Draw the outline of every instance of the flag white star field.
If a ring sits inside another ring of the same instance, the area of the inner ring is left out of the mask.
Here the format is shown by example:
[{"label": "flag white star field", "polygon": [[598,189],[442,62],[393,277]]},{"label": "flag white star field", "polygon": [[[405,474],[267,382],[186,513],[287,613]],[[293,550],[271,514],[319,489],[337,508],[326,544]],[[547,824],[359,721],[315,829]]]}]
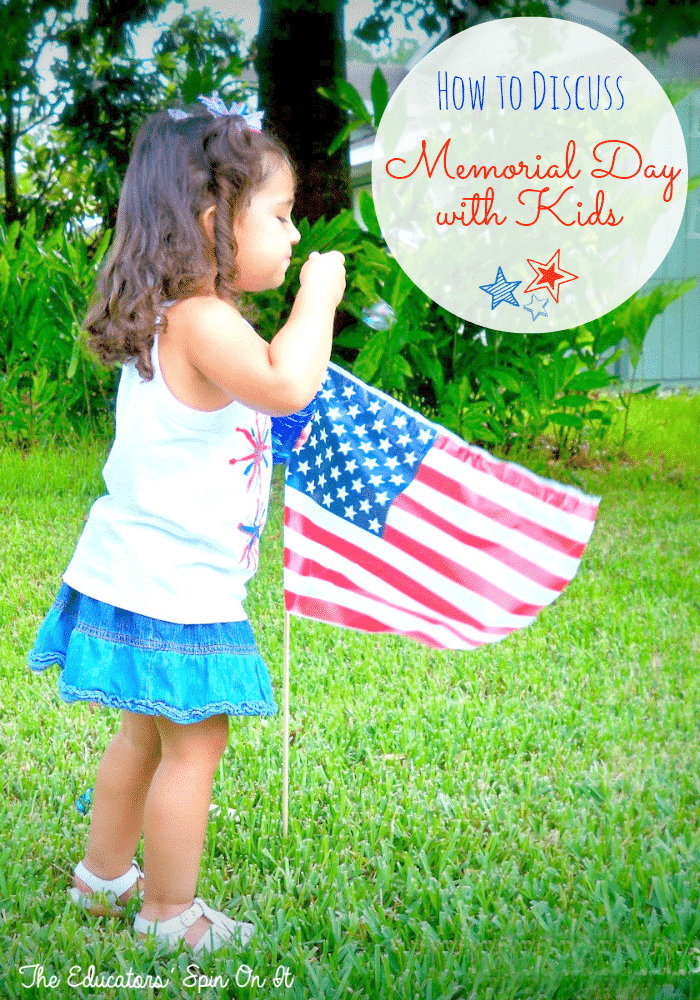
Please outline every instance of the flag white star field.
[{"label": "flag white star field", "polygon": [[284,580],[286,610],[294,614],[364,631],[403,634],[436,649],[468,649],[499,640],[530,623],[542,608],[552,603],[575,574],[594,525],[599,499],[542,478],[513,463],[497,460],[332,364],[317,398],[317,411],[289,456],[285,491]]}]

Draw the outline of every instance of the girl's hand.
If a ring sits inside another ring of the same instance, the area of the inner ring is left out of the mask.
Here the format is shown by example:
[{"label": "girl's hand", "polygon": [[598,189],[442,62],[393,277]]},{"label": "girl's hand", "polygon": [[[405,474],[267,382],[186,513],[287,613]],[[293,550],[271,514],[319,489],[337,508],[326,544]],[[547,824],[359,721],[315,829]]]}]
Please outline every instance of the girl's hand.
[{"label": "girl's hand", "polygon": [[334,310],[342,299],[345,288],[345,275],[344,256],[341,252],[333,250],[322,254],[316,251],[312,252],[302,268],[300,274],[300,285],[316,291],[320,295],[326,297]]}]

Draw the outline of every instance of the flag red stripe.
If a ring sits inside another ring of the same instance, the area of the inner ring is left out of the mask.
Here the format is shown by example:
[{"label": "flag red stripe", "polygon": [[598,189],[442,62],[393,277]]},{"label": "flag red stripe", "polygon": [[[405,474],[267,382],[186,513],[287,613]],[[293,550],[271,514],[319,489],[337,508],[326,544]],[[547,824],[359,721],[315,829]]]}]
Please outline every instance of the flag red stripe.
[{"label": "flag red stripe", "polygon": [[388,608],[398,610],[407,615],[430,624],[439,626],[453,633],[461,639],[474,645],[478,644],[476,640],[467,637],[450,623],[441,620],[391,602],[356,585],[348,578],[342,574],[330,569],[314,560],[294,552],[287,547],[284,551],[284,563],[285,567],[300,576],[314,580],[321,580],[369,599],[376,604]]},{"label": "flag red stripe", "polygon": [[403,510],[421,520],[430,524],[464,544],[483,551],[491,557],[515,570],[543,587],[560,592],[568,584],[569,580],[555,575],[540,566],[499,543],[469,533],[403,493],[398,496],[392,506]]},{"label": "flag red stripe", "polygon": [[426,465],[424,461],[416,474],[415,480],[477,511],[483,515],[497,521],[507,527],[515,529],[524,535],[565,554],[580,558],[585,548],[585,544],[576,541],[544,527],[476,493],[463,484]]},{"label": "flag red stripe", "polygon": [[466,463],[492,477],[557,508],[569,514],[573,513],[594,523],[599,505],[590,503],[577,495],[558,490],[549,484],[534,479],[528,475],[526,471],[511,463],[494,461],[465,444],[460,446],[456,441],[441,435],[434,441],[434,447],[438,448],[460,461]]},{"label": "flag red stripe", "polygon": [[[285,590],[285,605],[286,611],[329,623],[373,633],[388,633],[404,635],[435,649],[455,648],[445,646],[439,643],[430,635],[417,631],[400,631],[368,616],[336,604],[295,594]],[[473,642],[475,647],[481,643]],[[470,641],[465,639],[465,644]]]},{"label": "flag red stripe", "polygon": [[501,589],[480,575],[431,548],[415,540],[393,528],[387,523],[383,535],[385,541],[393,545],[447,578],[489,600],[511,614],[533,617],[542,609],[543,605],[528,604]]},{"label": "flag red stripe", "polygon": [[509,634],[512,629],[486,627],[471,616],[400,571],[396,567],[361,548],[320,527],[305,516],[285,506],[285,526],[339,554],[377,576],[388,581],[397,590],[406,594],[430,610],[444,616],[471,626],[486,634],[495,635]]}]

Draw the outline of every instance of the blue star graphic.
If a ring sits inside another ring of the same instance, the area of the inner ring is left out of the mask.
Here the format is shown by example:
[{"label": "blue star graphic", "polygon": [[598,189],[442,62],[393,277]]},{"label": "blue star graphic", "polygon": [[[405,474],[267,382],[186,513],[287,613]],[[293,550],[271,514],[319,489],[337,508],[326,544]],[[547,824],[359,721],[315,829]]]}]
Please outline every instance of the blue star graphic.
[{"label": "blue star graphic", "polygon": [[[522,307],[527,311],[530,312],[534,321],[541,315],[547,317],[546,307],[548,303],[549,299],[539,300],[533,293],[530,302]],[[536,306],[533,304],[535,303],[539,304]]]},{"label": "blue star graphic", "polygon": [[492,296],[492,301],[491,310],[495,309],[501,302],[506,302],[517,307],[520,305],[513,294],[514,290],[522,281],[507,282],[501,267],[499,266],[496,278],[492,284],[478,287]]}]

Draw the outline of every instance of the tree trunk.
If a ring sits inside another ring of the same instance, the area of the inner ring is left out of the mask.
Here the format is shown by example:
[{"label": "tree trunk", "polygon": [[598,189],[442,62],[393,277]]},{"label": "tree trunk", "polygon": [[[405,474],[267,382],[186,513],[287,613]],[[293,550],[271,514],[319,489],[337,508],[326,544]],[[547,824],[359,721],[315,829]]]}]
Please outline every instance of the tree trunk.
[{"label": "tree trunk", "polygon": [[8,226],[19,217],[18,196],[17,189],[15,159],[16,147],[16,137],[14,133],[14,122],[13,118],[14,110],[12,96],[10,92],[6,90],[4,103],[5,119],[2,130],[2,147],[5,196],[4,217],[5,224]]},{"label": "tree trunk", "polygon": [[314,222],[322,216],[329,218],[352,204],[347,142],[331,158],[327,154],[328,146],[347,120],[347,114],[316,93],[319,86],[333,87],[335,79],[345,75],[345,49],[343,19],[344,0],[262,0],[256,66],[259,82],[259,105],[265,112],[264,125],[285,143],[297,167],[298,179],[294,216]]}]

